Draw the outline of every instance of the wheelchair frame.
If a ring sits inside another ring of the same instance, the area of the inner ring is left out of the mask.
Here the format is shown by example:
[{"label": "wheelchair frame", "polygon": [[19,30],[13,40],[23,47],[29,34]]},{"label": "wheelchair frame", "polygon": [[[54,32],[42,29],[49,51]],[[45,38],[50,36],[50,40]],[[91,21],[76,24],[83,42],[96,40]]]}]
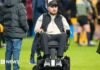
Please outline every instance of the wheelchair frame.
[{"label": "wheelchair frame", "polygon": [[[55,62],[57,58],[57,52],[55,48],[51,48],[50,51],[51,52],[50,57],[50,61],[51,65],[46,67],[44,67],[45,58],[44,60],[43,56],[41,59],[37,59],[37,65],[33,67],[33,70],[70,70],[70,58],[67,56],[65,56],[65,57],[61,59],[62,65],[62,67],[59,67],[55,65]],[[39,49],[41,48],[38,47],[38,51],[41,51]]]}]

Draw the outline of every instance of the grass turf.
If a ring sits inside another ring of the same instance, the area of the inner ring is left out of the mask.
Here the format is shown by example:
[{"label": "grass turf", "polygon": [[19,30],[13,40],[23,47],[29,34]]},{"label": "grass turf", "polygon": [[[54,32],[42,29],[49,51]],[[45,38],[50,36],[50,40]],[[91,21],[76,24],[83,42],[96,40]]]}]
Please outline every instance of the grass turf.
[{"label": "grass turf", "polygon": [[[64,53],[64,55],[68,55],[70,57],[71,61],[71,70],[100,70],[100,55],[96,53],[97,45],[93,47],[85,46],[79,46],[73,42],[73,41],[71,38],[70,45],[70,46],[67,52]],[[31,48],[33,40],[33,38],[26,38],[28,39],[24,39],[23,42],[23,43],[20,55],[20,70],[32,70],[32,68],[34,65],[29,63]],[[0,70],[5,70],[5,65],[3,64],[1,64],[1,61],[4,60],[5,56],[5,48],[0,48],[0,66]]]}]

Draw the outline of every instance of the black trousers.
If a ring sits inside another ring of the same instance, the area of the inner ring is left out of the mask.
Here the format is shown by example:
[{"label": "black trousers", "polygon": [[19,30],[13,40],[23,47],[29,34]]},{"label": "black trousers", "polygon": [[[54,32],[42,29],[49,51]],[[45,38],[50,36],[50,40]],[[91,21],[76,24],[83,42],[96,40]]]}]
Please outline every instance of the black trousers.
[{"label": "black trousers", "polygon": [[96,52],[99,54],[100,54],[100,39],[99,42],[98,47]]},{"label": "black trousers", "polygon": [[93,38],[95,30],[94,23],[93,24],[90,20],[90,29],[91,31],[90,36],[90,40],[93,40]]},{"label": "black trousers", "polygon": [[64,49],[66,45],[66,41],[67,37],[65,33],[53,35],[48,34],[44,33],[41,33],[41,43],[43,48],[44,54],[45,55],[50,55],[49,51],[50,53],[48,46],[48,42],[54,40],[54,41],[58,41],[60,46],[57,50],[57,55],[58,57],[62,57],[64,52]]}]

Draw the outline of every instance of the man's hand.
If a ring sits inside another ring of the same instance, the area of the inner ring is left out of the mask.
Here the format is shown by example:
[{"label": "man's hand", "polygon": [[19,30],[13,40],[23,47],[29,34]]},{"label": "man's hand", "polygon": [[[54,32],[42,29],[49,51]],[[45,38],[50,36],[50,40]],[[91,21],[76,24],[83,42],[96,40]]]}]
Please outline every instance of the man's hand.
[{"label": "man's hand", "polygon": [[39,33],[43,32],[43,29],[38,29],[37,32]]},{"label": "man's hand", "polygon": [[66,30],[67,36],[69,39],[70,35],[70,30]]}]

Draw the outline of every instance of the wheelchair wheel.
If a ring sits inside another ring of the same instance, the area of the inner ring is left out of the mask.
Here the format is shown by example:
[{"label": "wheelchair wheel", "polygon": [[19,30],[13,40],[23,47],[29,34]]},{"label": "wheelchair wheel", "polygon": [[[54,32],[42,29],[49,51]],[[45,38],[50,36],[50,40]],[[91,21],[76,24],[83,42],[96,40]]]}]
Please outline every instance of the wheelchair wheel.
[{"label": "wheelchair wheel", "polygon": [[32,70],[37,70],[37,66],[34,66]]},{"label": "wheelchair wheel", "polygon": [[60,67],[46,67],[42,70],[64,70]]},{"label": "wheelchair wheel", "polygon": [[38,59],[37,65],[34,66],[32,70],[44,70],[44,66],[43,68],[44,63],[44,59],[40,59],[39,61]]},{"label": "wheelchair wheel", "polygon": [[70,70],[70,58],[66,56],[65,57],[62,61],[63,62],[63,66],[62,69],[65,70]]},{"label": "wheelchair wheel", "polygon": [[34,66],[32,70],[43,70],[43,68],[40,68],[42,67],[35,65],[37,66]]}]

